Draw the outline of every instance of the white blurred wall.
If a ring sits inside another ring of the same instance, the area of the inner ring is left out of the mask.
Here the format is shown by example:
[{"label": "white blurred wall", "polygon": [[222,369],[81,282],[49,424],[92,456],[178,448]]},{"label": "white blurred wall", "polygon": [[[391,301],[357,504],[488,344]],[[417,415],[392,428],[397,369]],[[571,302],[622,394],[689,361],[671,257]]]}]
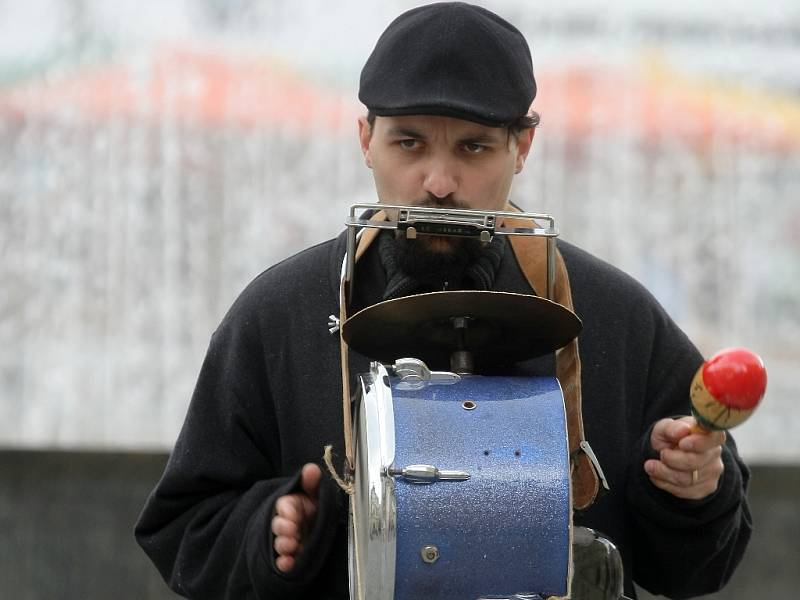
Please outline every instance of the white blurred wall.
[{"label": "white blurred wall", "polygon": [[[242,287],[268,265],[339,232],[350,202],[373,200],[371,182],[359,156],[354,118],[361,110],[355,98],[360,67],[387,21],[414,3],[186,0],[179,2],[0,0],[0,337],[0,447],[168,449],[176,437],[211,332]],[[747,345],[763,355],[771,378],[763,409],[735,434],[745,456],[756,462],[800,462],[800,416],[794,409],[793,369],[800,363],[800,24],[800,6],[793,2],[742,2],[608,3],[600,12],[592,1],[484,2],[517,24],[530,40],[540,91],[534,106],[544,117],[532,155],[513,195],[527,209],[553,213],[564,236],[630,272],[649,287],[707,355],[724,346]]]}]

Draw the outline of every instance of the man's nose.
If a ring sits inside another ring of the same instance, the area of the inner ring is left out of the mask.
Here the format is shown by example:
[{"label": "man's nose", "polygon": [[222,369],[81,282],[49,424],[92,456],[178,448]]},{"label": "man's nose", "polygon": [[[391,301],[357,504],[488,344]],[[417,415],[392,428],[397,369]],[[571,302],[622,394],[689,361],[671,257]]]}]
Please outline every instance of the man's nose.
[{"label": "man's nose", "polygon": [[436,159],[430,161],[425,172],[423,184],[424,191],[438,198],[443,198],[456,192],[458,185],[458,175],[454,166],[450,161],[443,159]]}]

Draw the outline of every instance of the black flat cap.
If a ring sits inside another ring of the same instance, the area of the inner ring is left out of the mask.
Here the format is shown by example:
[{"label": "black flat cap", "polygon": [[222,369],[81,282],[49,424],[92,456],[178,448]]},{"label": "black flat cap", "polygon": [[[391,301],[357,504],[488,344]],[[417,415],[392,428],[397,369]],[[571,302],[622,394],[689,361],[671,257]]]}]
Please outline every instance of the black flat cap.
[{"label": "black flat cap", "polygon": [[374,114],[380,116],[413,115],[439,115],[460,118],[491,126],[506,126],[527,113],[536,93],[530,50],[522,34],[512,25],[486,9],[460,2],[446,2],[419,7],[405,12],[392,22],[378,40],[361,73],[359,99]]}]

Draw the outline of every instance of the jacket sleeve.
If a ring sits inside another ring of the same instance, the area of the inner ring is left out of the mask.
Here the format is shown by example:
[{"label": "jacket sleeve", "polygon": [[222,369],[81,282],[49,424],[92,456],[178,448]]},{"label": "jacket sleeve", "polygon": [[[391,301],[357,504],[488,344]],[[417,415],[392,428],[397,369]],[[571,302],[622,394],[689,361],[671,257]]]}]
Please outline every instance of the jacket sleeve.
[{"label": "jacket sleeve", "polygon": [[282,466],[279,429],[267,380],[266,357],[259,325],[250,319],[229,315],[213,336],[182,429],[162,477],[146,503],[135,529],[136,538],[170,587],[179,594],[196,599],[215,598],[289,599],[305,597],[328,557],[342,510],[343,496],[334,483],[325,477],[320,489],[320,507],[309,541],[291,573],[283,574],[275,568],[269,528],[276,498],[295,489],[300,479],[297,466]]},{"label": "jacket sleeve", "polygon": [[650,434],[655,421],[665,416],[690,414],[689,389],[691,380],[702,359],[697,350],[666,314],[658,309],[656,316],[656,332],[650,366],[644,417],[646,431],[637,444],[638,449],[629,468],[627,499],[635,526],[634,556],[649,558],[636,561],[633,576],[635,581],[650,592],[674,598],[685,598],[717,591],[728,581],[742,557],[752,530],[752,522],[746,498],[749,471],[737,453],[735,442],[729,434],[722,455],[724,470],[717,491],[705,499],[695,501],[680,499],[654,486],[643,469],[644,460],[658,456],[650,445]]}]

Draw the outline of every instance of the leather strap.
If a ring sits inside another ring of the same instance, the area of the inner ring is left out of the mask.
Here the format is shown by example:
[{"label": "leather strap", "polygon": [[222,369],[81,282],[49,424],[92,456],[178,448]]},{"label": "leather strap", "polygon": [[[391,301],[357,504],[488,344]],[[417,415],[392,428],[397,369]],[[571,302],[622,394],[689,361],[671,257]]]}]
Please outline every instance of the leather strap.
[{"label": "leather strap", "polygon": [[[581,445],[585,440],[582,415],[581,368],[577,337],[556,352],[556,375],[561,385],[564,397],[567,421],[569,455],[571,461],[572,499],[574,508],[580,510],[588,508],[594,501],[599,490],[599,479],[593,464]],[[537,236],[509,236],[513,251],[522,272],[537,295],[543,296],[540,291],[546,290],[547,278],[546,238]],[[562,255],[556,246],[554,296],[552,300],[574,312],[569,276]],[[523,220],[507,219],[507,225],[522,227],[529,226],[529,221]],[[509,205],[505,210],[517,212],[516,208]]]},{"label": "leather strap", "polygon": [[[344,482],[348,484],[354,470],[354,454],[352,426],[351,399],[349,373],[349,347],[342,335],[343,325],[348,318],[347,309],[347,300],[349,291],[344,279],[341,279],[339,305],[340,309],[339,320],[340,360],[342,384],[345,454],[345,467]],[[356,246],[355,261],[359,259],[378,235],[381,230],[374,228],[363,229]],[[386,219],[384,211],[379,211],[370,219],[376,221],[382,221]]]}]

